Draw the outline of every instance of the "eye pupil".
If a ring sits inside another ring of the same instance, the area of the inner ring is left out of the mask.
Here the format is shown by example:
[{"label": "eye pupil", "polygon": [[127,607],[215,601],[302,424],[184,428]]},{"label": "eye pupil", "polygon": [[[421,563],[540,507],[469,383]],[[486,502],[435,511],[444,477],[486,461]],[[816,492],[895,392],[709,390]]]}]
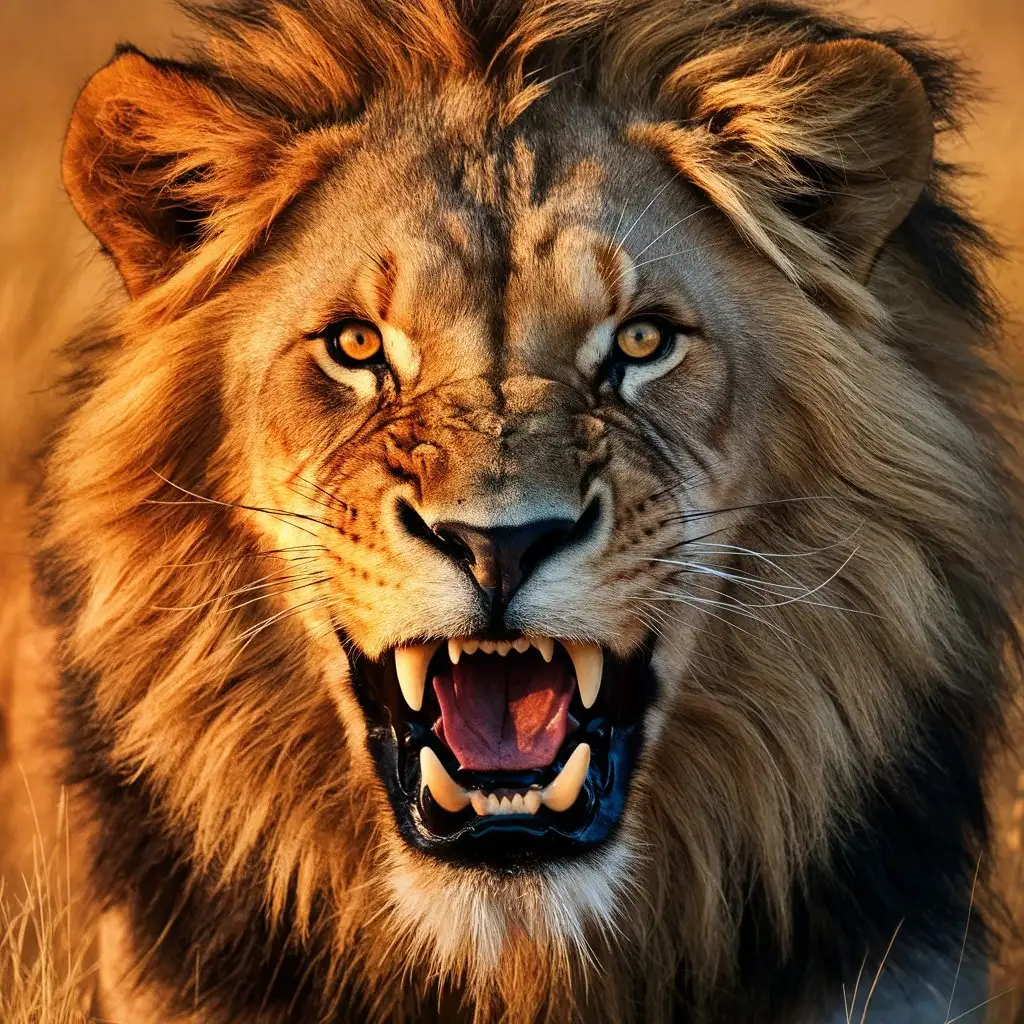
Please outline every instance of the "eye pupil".
[{"label": "eye pupil", "polygon": [[383,341],[379,330],[371,324],[359,321],[344,321],[336,326],[327,337],[327,350],[333,360],[343,366],[349,366],[368,363],[383,352]]},{"label": "eye pupil", "polygon": [[635,360],[649,359],[660,351],[668,333],[656,322],[649,320],[637,320],[628,323],[619,328],[616,337],[617,346],[620,353],[630,359]]}]

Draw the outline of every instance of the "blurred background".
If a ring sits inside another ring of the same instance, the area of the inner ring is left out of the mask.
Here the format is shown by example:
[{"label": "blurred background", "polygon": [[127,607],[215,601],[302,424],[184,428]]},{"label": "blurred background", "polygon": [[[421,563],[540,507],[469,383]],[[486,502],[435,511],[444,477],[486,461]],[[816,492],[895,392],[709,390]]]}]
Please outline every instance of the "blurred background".
[{"label": "blurred background", "polygon": [[[171,55],[188,26],[169,0],[0,0],[0,489],[8,485],[31,441],[29,426],[48,403],[54,350],[101,298],[118,289],[115,279],[63,196],[59,173],[61,140],[75,97],[90,73],[108,60],[117,41],[130,41],[153,55]],[[876,27],[908,27],[929,36],[977,72],[985,100],[974,108],[962,137],[942,139],[943,153],[969,171],[962,188],[983,222],[1006,248],[1007,259],[993,267],[993,276],[1014,320],[1024,319],[1024,119],[1024,0],[833,0],[820,6],[849,13]],[[998,831],[996,871],[999,887],[1024,928],[1024,856],[1020,856],[1024,782],[1017,761],[998,774],[996,807]],[[1024,1003],[1024,944],[1005,951],[993,981],[993,1020],[1013,1022]],[[1008,356],[1013,375],[1024,375],[1024,344],[1013,343]],[[0,543],[0,589],[5,585],[4,546]],[[5,539],[3,505],[0,501],[0,533]],[[1024,338],[1020,329],[1012,328],[1010,338]],[[0,662],[7,644],[0,634]]]}]

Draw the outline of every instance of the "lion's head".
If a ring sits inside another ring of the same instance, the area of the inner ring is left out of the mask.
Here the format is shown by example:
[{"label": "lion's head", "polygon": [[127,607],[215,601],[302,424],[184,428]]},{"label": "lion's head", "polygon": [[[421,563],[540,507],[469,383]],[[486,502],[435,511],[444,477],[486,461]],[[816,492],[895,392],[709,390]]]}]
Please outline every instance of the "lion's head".
[{"label": "lion's head", "polygon": [[[84,88],[65,146],[70,198],[119,267],[132,299],[102,340],[81,353],[86,385],[50,456],[45,568],[63,602],[70,748],[98,829],[95,876],[108,899],[127,906],[138,939],[202,952],[204,998],[236,1007],[242,977],[279,956],[296,970],[295,992],[273,975],[273,999],[345,1000],[397,1016],[409,998],[371,985],[406,975],[522,1015],[561,1012],[553,992],[585,979],[595,1007],[622,1016],[638,997],[655,1016],[678,998],[704,999],[738,965],[753,1002],[763,977],[789,977],[794,1000],[804,992],[798,962],[827,982],[883,943],[901,917],[911,946],[963,912],[982,827],[977,779],[1001,695],[1016,521],[995,438],[980,414],[994,383],[977,354],[991,333],[987,300],[970,266],[983,237],[945,201],[932,136],[950,117],[951,69],[905,40],[872,38],[788,7],[665,0],[330,2],[255,1],[199,11],[207,39],[190,63],[162,62],[125,49]],[[886,833],[902,817],[929,844],[937,800],[952,819],[929,869]],[[189,995],[193,961],[172,958],[158,971]]]}]

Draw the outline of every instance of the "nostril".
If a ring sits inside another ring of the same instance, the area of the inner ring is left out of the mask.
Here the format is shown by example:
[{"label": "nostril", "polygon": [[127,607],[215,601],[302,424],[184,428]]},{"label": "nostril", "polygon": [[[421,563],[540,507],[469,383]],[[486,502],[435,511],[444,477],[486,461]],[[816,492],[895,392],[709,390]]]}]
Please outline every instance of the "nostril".
[{"label": "nostril", "polygon": [[601,502],[600,497],[594,497],[574,525],[569,535],[565,541],[566,545],[578,544],[586,540],[593,532],[600,518],[601,512]]},{"label": "nostril", "polygon": [[404,501],[400,501],[398,511],[400,522],[409,534],[427,543],[449,558],[466,565],[472,565],[475,561],[475,555],[471,548],[456,535],[449,530],[441,529],[436,530],[430,527],[413,507]]},{"label": "nostril", "polygon": [[581,542],[592,532],[599,518],[600,512],[599,498],[594,498],[578,520],[552,520],[537,524],[541,530],[520,555],[519,568],[521,578],[525,579],[536,569],[538,565],[561,549]]},{"label": "nostril", "polygon": [[432,531],[436,537],[435,544],[456,561],[462,562],[468,566],[476,565],[476,555],[471,547],[453,532],[442,528]]},{"label": "nostril", "polygon": [[549,528],[538,536],[524,549],[519,557],[519,573],[523,579],[530,575],[540,563],[555,553],[566,541],[573,531],[574,523],[570,520],[556,520],[550,522]]}]

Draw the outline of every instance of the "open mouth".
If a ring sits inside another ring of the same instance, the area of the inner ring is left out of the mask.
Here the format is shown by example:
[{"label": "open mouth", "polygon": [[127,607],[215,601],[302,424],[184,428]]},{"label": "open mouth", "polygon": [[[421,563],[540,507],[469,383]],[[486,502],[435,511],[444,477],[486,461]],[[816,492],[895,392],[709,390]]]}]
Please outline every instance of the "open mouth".
[{"label": "open mouth", "polygon": [[354,684],[368,721],[370,750],[387,790],[403,836],[420,850],[458,860],[506,864],[585,852],[607,839],[620,820],[641,743],[643,714],[654,695],[649,643],[629,658],[617,658],[597,645],[539,636],[505,635],[428,641],[395,648],[377,660],[353,657]]}]

